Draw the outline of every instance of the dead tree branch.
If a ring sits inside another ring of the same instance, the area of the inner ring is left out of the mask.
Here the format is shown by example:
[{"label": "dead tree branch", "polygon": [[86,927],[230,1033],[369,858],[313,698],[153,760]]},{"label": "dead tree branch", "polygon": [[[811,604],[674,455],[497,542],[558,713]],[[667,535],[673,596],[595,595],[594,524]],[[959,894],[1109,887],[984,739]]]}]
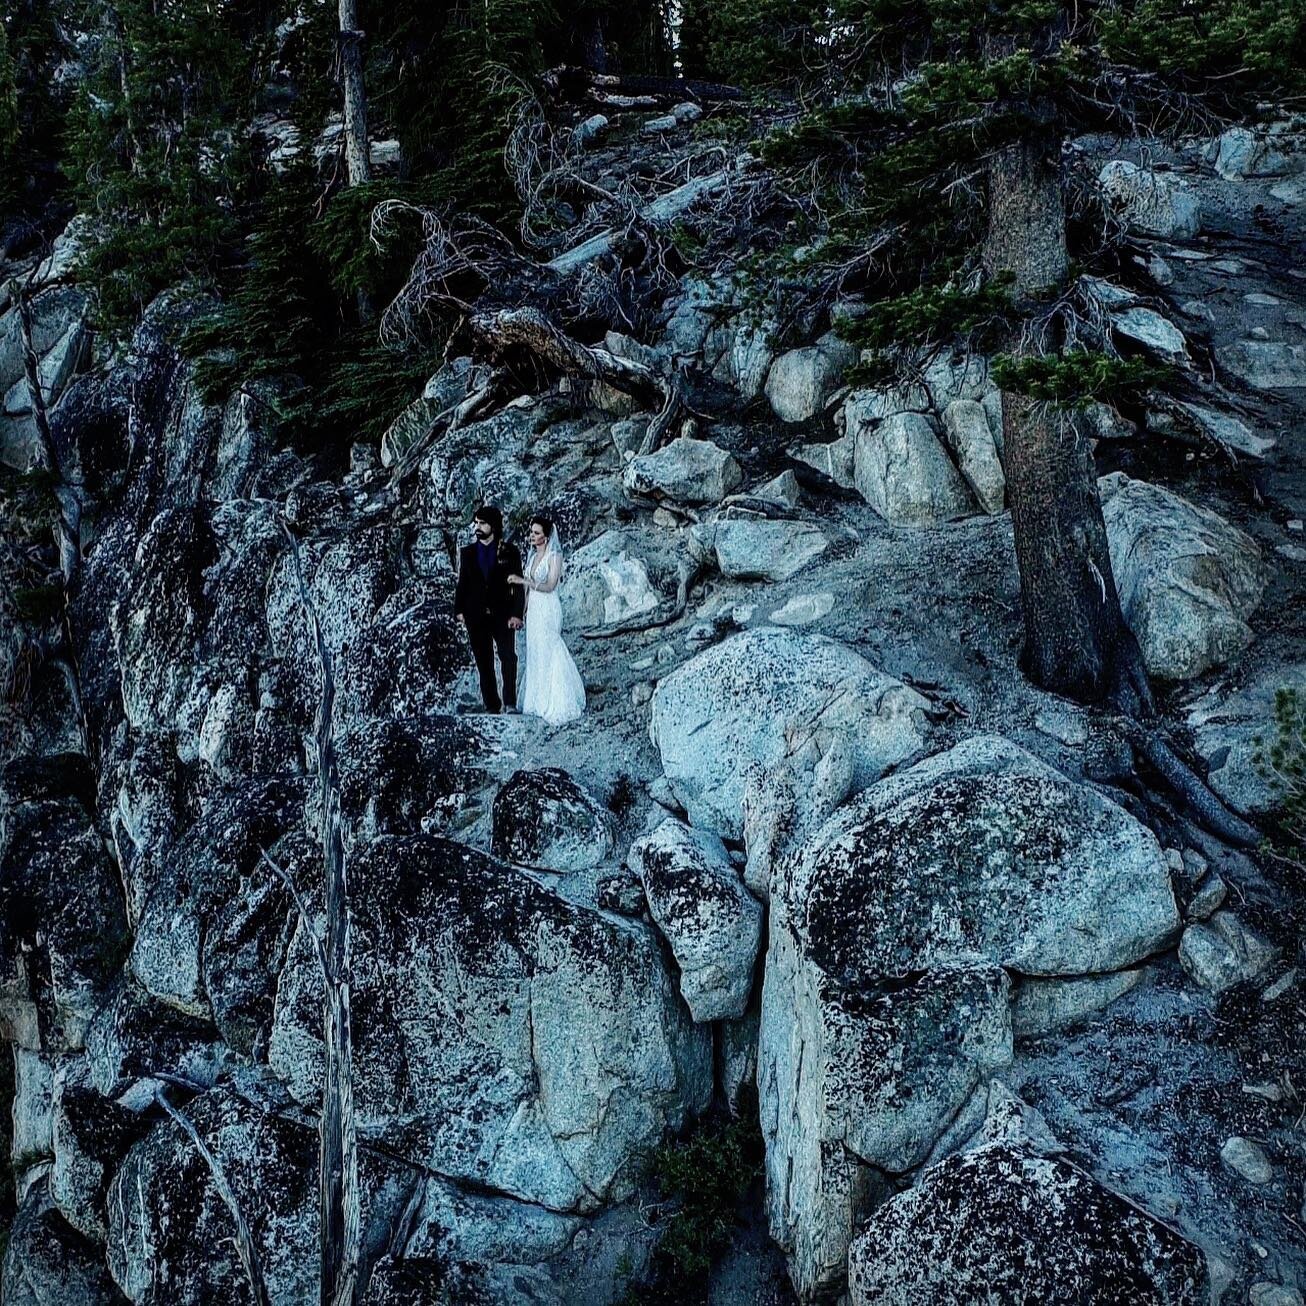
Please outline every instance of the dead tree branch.
[{"label": "dead tree branch", "polygon": [[204,1141],[189,1118],[169,1102],[160,1088],[155,1088],[154,1099],[164,1111],[186,1134],[208,1167],[217,1192],[232,1215],[235,1226],[235,1240],[238,1253],[250,1285],[255,1306],[270,1306],[270,1300],[263,1275],[257,1247],[234,1192],[218,1159]]},{"label": "dead tree branch", "polygon": [[606,384],[659,411],[644,438],[644,451],[656,447],[683,407],[682,390],[677,376],[663,377],[643,363],[621,357],[607,349],[583,344],[563,332],[539,309],[526,307],[473,314],[469,320],[471,333],[488,347],[494,357],[501,358],[514,347],[522,348],[564,373]]},{"label": "dead tree branch", "polygon": [[289,546],[301,602],[317,652],[322,683],[314,734],[317,767],[320,831],[323,856],[326,922],[323,952],[325,963],[324,1008],[324,1082],[319,1134],[320,1152],[319,1190],[321,1267],[320,1306],[353,1306],[357,1294],[361,1237],[361,1223],[358,1184],[358,1154],[353,1095],[350,1003],[352,971],[349,895],[340,806],[340,790],[333,731],[335,684],[332,654],[326,643],[304,573],[298,542],[283,519],[281,525]]}]

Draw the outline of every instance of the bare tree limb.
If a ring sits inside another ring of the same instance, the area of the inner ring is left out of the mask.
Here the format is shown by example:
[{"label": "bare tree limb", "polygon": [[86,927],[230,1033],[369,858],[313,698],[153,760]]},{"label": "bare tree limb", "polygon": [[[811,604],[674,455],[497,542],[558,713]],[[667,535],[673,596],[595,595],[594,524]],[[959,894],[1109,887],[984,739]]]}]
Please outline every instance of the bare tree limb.
[{"label": "bare tree limb", "polygon": [[186,1134],[208,1167],[217,1191],[233,1217],[237,1250],[251,1288],[255,1306],[270,1306],[270,1301],[263,1275],[257,1247],[234,1192],[219,1161],[204,1141],[189,1118],[169,1102],[160,1089],[155,1088],[154,1099],[165,1112]]},{"label": "bare tree limb", "polygon": [[358,1187],[358,1155],[353,1096],[350,1003],[352,971],[349,896],[340,807],[340,791],[333,731],[335,685],[333,663],[305,577],[297,539],[282,518],[281,525],[289,545],[301,602],[316,648],[323,686],[314,731],[317,765],[326,911],[324,1011],[324,1080],[320,1130],[319,1196],[321,1227],[320,1306],[353,1306],[357,1294],[361,1235],[361,1222]]}]

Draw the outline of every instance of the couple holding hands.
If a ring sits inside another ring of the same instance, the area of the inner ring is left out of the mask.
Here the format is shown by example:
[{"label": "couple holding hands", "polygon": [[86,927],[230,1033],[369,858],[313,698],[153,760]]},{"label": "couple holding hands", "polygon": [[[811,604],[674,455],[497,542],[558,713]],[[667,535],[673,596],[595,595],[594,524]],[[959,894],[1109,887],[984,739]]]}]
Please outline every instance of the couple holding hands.
[{"label": "couple holding hands", "polygon": [[[525,627],[526,651],[520,710],[557,726],[580,717],[585,707],[585,685],[562,637],[562,608],[557,589],[566,568],[556,528],[548,517],[536,515],[530,523],[530,547],[524,567],[517,547],[503,539],[503,516],[494,505],[483,505],[472,516],[474,541],[460,550],[454,612],[466,630],[479,677],[484,706],[489,713],[518,711],[516,633]],[[494,667],[496,648],[502,672],[502,697]]]}]

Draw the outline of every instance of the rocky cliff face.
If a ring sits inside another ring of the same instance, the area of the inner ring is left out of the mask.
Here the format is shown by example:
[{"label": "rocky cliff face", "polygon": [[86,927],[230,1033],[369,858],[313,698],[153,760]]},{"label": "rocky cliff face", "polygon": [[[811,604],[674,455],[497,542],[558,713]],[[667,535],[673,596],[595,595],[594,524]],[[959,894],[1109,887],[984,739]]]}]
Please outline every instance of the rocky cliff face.
[{"label": "rocky cliff face", "polygon": [[[206,405],[176,342],[195,307],[177,294],[156,301],[123,354],[91,355],[78,293],[54,286],[36,296],[36,345],[60,459],[85,496],[84,563],[71,603],[82,710],[55,664],[33,667],[0,777],[0,1028],[15,1062],[11,1150],[19,1203],[3,1264],[5,1304],[253,1301],[234,1231],[239,1211],[277,1306],[316,1297],[316,1126],[322,1095],[321,981],[311,937],[324,911],[312,730],[323,686],[285,529],[293,531],[336,680],[334,727],[353,922],[354,1065],[366,1302],[617,1302],[648,1261],[661,1225],[642,1216],[649,1151],[711,1110],[760,1108],[769,1253],[727,1260],[712,1301],[972,1302],[978,1300],[1300,1303],[1303,1250],[1301,883],[1287,861],[1234,850],[1200,827],[1158,776],[1136,772],[1111,723],[1033,688],[1018,672],[1018,586],[1004,492],[999,396],[982,358],[937,361],[909,391],[846,390],[840,341],[821,336],[778,355],[725,283],[687,279],[670,293],[648,348],[678,357],[735,394],[736,419],[692,427],[654,453],[636,452],[651,414],[602,412],[585,396],[548,389],[435,443],[395,494],[386,471],[474,372],[456,359],[376,448],[357,445],[344,472],[281,448],[267,381]],[[1175,725],[1225,803],[1255,819],[1274,803],[1252,762],[1278,686],[1305,685],[1306,284],[1301,275],[1305,154],[1236,132],[1152,170],[1103,155],[1103,185],[1137,234],[1138,277],[1095,290],[1119,335],[1150,356],[1192,362],[1204,401],[1129,421],[1094,411],[1108,534],[1123,604]],[[454,549],[476,503],[495,501],[516,528],[537,507],[553,512],[573,559],[562,592],[568,638],[591,692],[587,716],[555,732],[531,717],[460,715],[477,691],[452,604]],[[0,458],[26,467],[34,438],[15,311],[0,316]]]}]

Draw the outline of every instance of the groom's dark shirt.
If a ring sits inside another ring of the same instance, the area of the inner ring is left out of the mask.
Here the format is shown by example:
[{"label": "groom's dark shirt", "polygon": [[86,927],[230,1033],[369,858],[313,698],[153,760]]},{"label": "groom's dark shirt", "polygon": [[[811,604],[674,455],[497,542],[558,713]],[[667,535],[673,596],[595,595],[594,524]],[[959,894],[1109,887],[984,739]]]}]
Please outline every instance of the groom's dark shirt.
[{"label": "groom's dark shirt", "polygon": [[478,563],[483,576],[488,580],[497,556],[497,544],[477,541],[475,545]]}]

